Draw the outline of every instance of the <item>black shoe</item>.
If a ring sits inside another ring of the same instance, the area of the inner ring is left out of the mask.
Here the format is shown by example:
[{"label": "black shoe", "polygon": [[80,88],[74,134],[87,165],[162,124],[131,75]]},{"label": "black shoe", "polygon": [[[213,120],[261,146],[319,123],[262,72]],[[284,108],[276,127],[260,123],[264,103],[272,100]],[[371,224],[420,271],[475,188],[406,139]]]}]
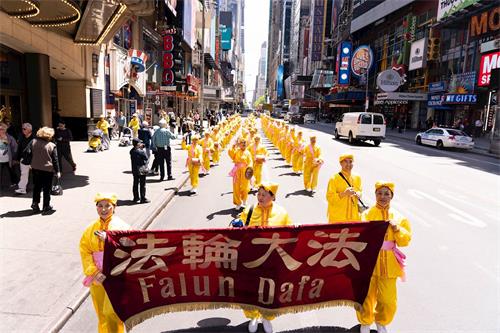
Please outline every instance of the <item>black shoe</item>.
[{"label": "black shoe", "polygon": [[163,181],[164,179],[164,177],[160,177],[159,181]]},{"label": "black shoe", "polygon": [[132,201],[137,204],[138,203],[140,203],[140,199],[138,198],[134,198]]},{"label": "black shoe", "polygon": [[145,199],[140,200],[140,203],[150,203],[151,201],[150,200],[145,198]]},{"label": "black shoe", "polygon": [[39,204],[32,204],[31,207],[33,211],[34,214],[40,213],[40,209],[38,205]]},{"label": "black shoe", "polygon": [[49,212],[53,210],[53,207],[50,205],[43,207],[42,212]]},{"label": "black shoe", "polygon": [[171,181],[169,180],[173,180],[176,179],[171,176],[170,175],[167,179],[167,180]]}]

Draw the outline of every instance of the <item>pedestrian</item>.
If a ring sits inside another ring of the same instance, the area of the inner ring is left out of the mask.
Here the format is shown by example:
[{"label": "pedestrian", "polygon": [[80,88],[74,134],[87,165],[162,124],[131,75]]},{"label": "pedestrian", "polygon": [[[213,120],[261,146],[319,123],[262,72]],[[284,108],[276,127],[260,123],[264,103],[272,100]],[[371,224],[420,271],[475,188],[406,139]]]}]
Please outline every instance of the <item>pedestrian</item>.
[{"label": "pedestrian", "polygon": [[177,115],[176,119],[177,135],[181,135],[182,130],[181,127],[182,123],[181,125],[181,119],[180,115]]},{"label": "pedestrian", "polygon": [[15,163],[14,161],[17,151],[18,146],[16,141],[13,136],[7,133],[8,125],[4,123],[0,123],[0,185],[3,178],[3,170],[7,169],[10,179],[10,184],[11,188],[16,186],[18,179],[15,171],[13,167]]},{"label": "pedestrian", "polygon": [[167,180],[174,180],[172,175],[171,158],[171,153],[170,140],[176,139],[176,136],[166,128],[167,126],[167,122],[163,120],[160,123],[160,128],[153,134],[152,141],[152,145],[157,152],[158,163],[160,171],[160,181],[163,181],[165,177],[165,162],[167,166]]},{"label": "pedestrian", "polygon": [[189,191],[193,194],[196,194],[199,183],[199,171],[202,164],[203,155],[203,151],[202,147],[198,144],[199,140],[199,136],[195,134],[192,138],[192,142],[188,150],[188,156],[186,162],[190,176],[191,190]]},{"label": "pedestrian", "polygon": [[482,135],[483,121],[479,118],[474,122],[475,132],[475,137],[480,137]]},{"label": "pedestrian", "polygon": [[233,168],[229,174],[233,181],[233,203],[236,207],[236,210],[246,206],[247,203],[248,193],[250,189],[250,180],[246,178],[246,174],[247,168],[252,168],[252,160],[251,153],[247,149],[246,139],[242,137],[239,137],[236,144],[228,151],[228,153],[234,164]]},{"label": "pedestrian", "polygon": [[152,139],[151,129],[149,128],[149,124],[147,121],[143,121],[141,127],[138,132],[138,139],[140,139],[143,143],[147,157],[150,158],[151,152],[151,137]]},{"label": "pedestrian", "polygon": [[310,144],[304,148],[304,162],[303,164],[304,168],[304,172],[303,176],[305,191],[308,191],[311,195],[314,194],[315,190],[317,186],[319,171],[323,163],[321,152],[321,150],[316,144],[316,134],[310,134]]},{"label": "pedestrian", "polygon": [[[269,182],[262,182],[258,188],[257,197],[257,204],[246,207],[239,217],[244,224],[250,227],[258,227],[283,226],[292,225],[292,222],[286,210],[281,206],[275,203],[277,193],[279,185],[277,183]],[[253,310],[244,310],[245,317],[249,318],[248,331],[252,333],[257,331],[259,322],[262,322],[265,333],[272,333],[273,331],[271,321],[276,317],[263,315],[257,308]]]},{"label": "pedestrian", "polygon": [[51,196],[51,191],[54,174],[59,179],[61,175],[56,144],[52,142],[55,133],[53,128],[43,127],[37,131],[36,137],[33,141],[32,146],[32,157],[31,166],[32,170],[34,187],[33,190],[33,199],[31,207],[34,213],[39,213],[40,211],[39,205],[41,197],[41,193],[43,190],[43,205],[42,212],[47,213],[54,209],[50,204]]},{"label": "pedestrian", "polygon": [[129,120],[128,127],[132,129],[132,134],[133,138],[138,138],[138,131],[140,127],[140,121],[138,117],[137,113],[134,113],[131,120],[130,121]]},{"label": "pedestrian", "polygon": [[204,138],[200,141],[200,144],[203,150],[203,170],[205,175],[208,175],[210,171],[211,154],[213,153],[214,149],[214,144],[209,132],[205,132],[204,134]]},{"label": "pedestrian", "polygon": [[98,218],[87,227],[83,233],[79,246],[84,276],[83,284],[90,289],[90,293],[97,316],[98,322],[98,327],[97,332],[102,333],[113,332],[120,333],[124,332],[124,325],[114,311],[110,301],[102,284],[106,277],[102,272],[103,254],[106,235],[106,230],[127,230],[131,227],[115,215],[114,215],[117,203],[117,195],[110,193],[97,193],[94,199],[98,216]]},{"label": "pedestrian", "polygon": [[262,181],[262,169],[268,155],[267,149],[261,143],[261,137],[258,135],[254,135],[253,142],[249,148],[249,150],[252,156],[253,164],[253,173],[255,181],[255,187],[258,188]]},{"label": "pedestrian", "polygon": [[175,134],[176,122],[176,117],[174,113],[173,112],[169,112],[169,118],[168,122],[169,124],[170,132]]},{"label": "pedestrian", "polygon": [[328,205],[327,213],[328,223],[334,223],[351,222],[360,220],[360,213],[358,206],[358,201],[362,194],[361,177],[358,175],[351,172],[354,165],[354,158],[352,154],[342,154],[339,158],[339,162],[341,167],[341,171],[331,176],[328,183],[326,197]]},{"label": "pedestrian", "polygon": [[369,333],[371,324],[375,321],[378,333],[387,333],[387,326],[392,322],[397,308],[397,296],[396,281],[398,277],[404,281],[405,277],[404,266],[405,255],[397,248],[407,246],[411,240],[411,231],[410,222],[404,217],[389,206],[394,196],[394,184],[390,182],[380,181],[375,184],[376,204],[362,214],[362,221],[388,221],[390,225],[386,232],[384,239],[371,279],[369,289],[361,310],[356,312],[358,320],[360,324],[360,333]]},{"label": "pedestrian", "polygon": [[108,130],[110,126],[108,122],[105,118],[104,115],[101,115],[99,120],[96,125],[96,128],[101,130],[103,132],[102,139],[102,146],[104,150],[108,150],[110,147],[110,143],[109,132]]},{"label": "pedestrian", "polygon": [[130,152],[131,163],[131,167],[133,178],[133,201],[136,203],[147,203],[151,201],[146,198],[146,176],[149,172],[148,167],[148,157],[144,149],[144,144],[140,139],[136,138],[132,140],[133,146]]},{"label": "pedestrian", "polygon": [[111,112],[108,112],[107,115],[107,120],[109,124],[108,132],[110,141],[113,139],[113,134],[114,128],[116,124],[115,119],[111,114]]},{"label": "pedestrian", "polygon": [[118,117],[117,116],[117,121],[119,132],[119,137],[121,137],[123,130],[126,124],[126,118],[123,113],[123,112],[120,111]]},{"label": "pedestrian", "polygon": [[16,194],[25,194],[28,192],[26,190],[29,178],[30,166],[32,158],[32,141],[34,138],[32,131],[32,125],[29,123],[22,123],[22,129],[23,135],[19,138],[18,143],[18,147],[16,156],[16,160],[19,164],[21,174],[20,179],[17,185],[18,187],[15,191]]},{"label": "pedestrian", "polygon": [[71,165],[73,173],[76,170],[76,164],[73,159],[71,149],[70,143],[73,139],[72,133],[70,129],[66,128],[66,124],[63,120],[59,120],[58,126],[55,130],[55,140],[57,148],[59,161],[58,162],[62,172],[62,168],[63,170],[62,163],[62,158],[64,157],[66,161]]}]

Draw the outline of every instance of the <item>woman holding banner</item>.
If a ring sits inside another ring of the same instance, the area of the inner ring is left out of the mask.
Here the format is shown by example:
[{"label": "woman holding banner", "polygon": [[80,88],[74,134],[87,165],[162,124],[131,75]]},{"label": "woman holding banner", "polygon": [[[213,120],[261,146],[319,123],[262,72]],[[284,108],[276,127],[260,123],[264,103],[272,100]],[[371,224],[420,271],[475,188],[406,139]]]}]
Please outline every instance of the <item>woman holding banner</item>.
[{"label": "woman holding banner", "polygon": [[368,292],[362,307],[361,311],[357,311],[357,317],[360,324],[360,333],[369,333],[371,324],[375,321],[378,333],[387,333],[386,326],[392,322],[397,308],[397,299],[396,280],[399,276],[404,282],[405,274],[404,270],[405,264],[405,256],[398,248],[398,246],[407,246],[411,240],[411,229],[409,221],[390,207],[390,203],[394,195],[394,184],[389,182],[379,181],[375,185],[376,204],[362,214],[362,220],[367,221],[382,220],[391,222],[386,232],[383,244],[380,251],[372,276]]},{"label": "woman holding banner", "polygon": [[83,269],[85,277],[83,284],[90,288],[93,304],[97,314],[98,320],[98,333],[117,332],[124,332],[124,326],[122,322],[115,313],[108,297],[102,283],[106,277],[102,272],[104,241],[106,237],[106,230],[125,230],[130,229],[130,226],[114,215],[117,202],[117,195],[108,193],[98,193],[94,199],[99,218],[92,223],[84,232],[80,241],[80,251]]},{"label": "woman holding banner", "polygon": [[[240,218],[243,223],[250,227],[283,226],[291,225],[292,223],[290,218],[285,209],[274,202],[275,201],[278,188],[278,184],[270,182],[262,182],[258,189],[257,196],[258,203],[247,208],[240,214]],[[255,333],[258,327],[258,323],[262,322],[265,333],[272,333],[273,330],[271,322],[276,316],[268,316],[261,314],[259,310],[244,310],[244,313],[247,318],[251,319],[248,326],[248,331],[251,333]]]}]

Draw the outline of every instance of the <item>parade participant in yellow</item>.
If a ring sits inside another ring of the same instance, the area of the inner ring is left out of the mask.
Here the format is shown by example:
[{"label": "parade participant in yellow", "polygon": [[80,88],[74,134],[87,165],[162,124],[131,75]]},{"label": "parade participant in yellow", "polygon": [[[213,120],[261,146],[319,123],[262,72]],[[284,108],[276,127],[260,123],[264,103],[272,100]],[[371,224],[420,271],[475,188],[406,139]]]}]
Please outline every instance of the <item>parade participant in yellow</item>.
[{"label": "parade participant in yellow", "polygon": [[305,147],[303,151],[304,159],[304,164],[303,162],[304,170],[304,184],[305,190],[313,194],[317,186],[319,171],[323,162],[321,153],[321,149],[316,145],[316,135],[311,133],[310,138],[310,144]]},{"label": "parade participant in yellow", "polygon": [[371,324],[375,321],[378,333],[387,333],[387,326],[392,322],[397,308],[397,298],[396,279],[399,277],[404,281],[405,274],[404,269],[406,256],[397,248],[407,246],[411,240],[411,229],[410,222],[389,206],[394,194],[394,184],[390,182],[380,181],[375,184],[376,204],[362,214],[362,220],[367,221],[382,220],[390,222],[372,276],[368,292],[362,307],[361,311],[357,311],[358,320],[361,325],[360,330],[361,333],[369,333]]},{"label": "parade participant in yellow", "polygon": [[181,149],[184,150],[188,150],[189,148],[189,147],[186,142],[186,138],[184,137],[183,136],[181,143]]},{"label": "parade participant in yellow", "polygon": [[104,150],[108,150],[110,145],[109,131],[108,130],[110,126],[110,125],[103,115],[99,117],[101,118],[100,119],[96,124],[96,128],[101,130],[103,132],[102,145]]},{"label": "parade participant in yellow", "polygon": [[286,123],[283,127],[278,140],[279,149],[281,154],[284,159],[285,157],[285,152],[287,144],[287,140],[289,133],[290,129],[289,125],[286,125]]},{"label": "parade participant in yellow", "polygon": [[246,202],[248,197],[248,193],[250,189],[250,180],[245,177],[246,168],[252,167],[252,160],[251,153],[247,150],[246,141],[244,138],[240,137],[235,145],[230,149],[228,153],[234,164],[233,168],[229,174],[233,180],[233,202],[239,210],[242,206],[246,206]]},{"label": "parade participant in yellow", "polygon": [[262,168],[268,154],[267,150],[261,143],[261,138],[259,135],[255,135],[253,144],[248,148],[252,156],[254,173],[255,184],[258,189],[262,181]]},{"label": "parade participant in yellow", "polygon": [[203,151],[203,167],[205,174],[209,174],[210,170],[211,154],[213,150],[213,142],[208,131],[204,133],[204,137],[200,142],[200,146],[202,147]]},{"label": "parade participant in yellow", "polygon": [[215,126],[212,132],[211,138],[213,142],[213,146],[212,159],[214,165],[218,165],[220,158],[220,154],[221,146],[220,141],[219,127]]},{"label": "parade participant in yellow", "polygon": [[291,159],[293,145],[296,140],[295,128],[293,127],[291,128],[286,141],[285,151],[285,155],[284,157],[287,163],[290,165],[292,164]]},{"label": "parade participant in yellow", "polygon": [[136,113],[134,113],[131,120],[129,121],[128,126],[128,127],[132,129],[133,134],[133,138],[138,138],[138,131],[140,127],[140,121]]},{"label": "parade participant in yellow", "polygon": [[103,286],[102,283],[106,277],[102,272],[102,266],[104,246],[104,242],[106,235],[105,230],[125,230],[130,229],[130,226],[114,215],[117,202],[117,195],[108,193],[99,193],[95,196],[94,200],[99,218],[86,228],[80,240],[80,252],[85,278],[83,282],[85,286],[90,287],[90,292],[95,310],[98,318],[98,333],[117,332],[124,332],[124,326],[122,322],[115,313]]},{"label": "parade participant in yellow", "polygon": [[[249,218],[248,225],[250,227],[283,226],[291,225],[292,223],[288,214],[284,208],[275,203],[276,196],[278,189],[278,184],[270,182],[264,182],[260,185],[257,194],[258,205],[253,205],[253,209],[250,218],[249,216],[251,207],[247,207],[240,215],[240,218],[245,225],[247,220]],[[272,333],[273,331],[271,321],[276,317],[262,315],[259,310],[244,310],[244,313],[247,318],[251,319],[248,326],[248,331],[252,333],[257,331],[259,320],[263,325],[265,333]]]},{"label": "parade participant in yellow", "polygon": [[199,137],[197,134],[192,136],[191,140],[192,142],[188,150],[188,157],[186,163],[190,176],[191,189],[191,193],[196,194],[199,182],[199,171],[202,164],[203,154],[203,150],[199,143]]},{"label": "parade participant in yellow", "polygon": [[303,138],[303,131],[299,129],[292,151],[292,164],[293,172],[294,172],[299,175],[302,173],[303,169],[303,155],[305,146],[305,142]]},{"label": "parade participant in yellow", "polygon": [[360,221],[360,213],[358,209],[358,199],[361,198],[362,193],[361,180],[360,176],[352,173],[353,163],[354,158],[352,154],[344,154],[339,157],[339,162],[341,166],[341,171],[332,175],[328,183],[326,198],[328,203],[327,216],[329,223],[335,223],[353,221]]}]

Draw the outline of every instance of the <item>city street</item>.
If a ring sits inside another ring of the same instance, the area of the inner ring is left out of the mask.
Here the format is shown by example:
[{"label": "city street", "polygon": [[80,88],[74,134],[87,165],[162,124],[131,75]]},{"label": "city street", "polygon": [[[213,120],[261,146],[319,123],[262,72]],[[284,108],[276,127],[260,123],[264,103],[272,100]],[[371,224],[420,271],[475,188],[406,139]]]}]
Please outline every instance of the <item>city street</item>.
[{"label": "city street", "polygon": [[[351,146],[345,141],[334,141],[330,127],[318,124],[303,126],[318,131],[318,144],[322,149],[325,162],[320,172],[318,190],[312,198],[303,189],[302,178],[294,175],[268,140],[264,141],[271,154],[264,168],[264,178],[280,183],[277,201],[288,210],[294,224],[323,223],[326,219],[326,188],[329,177],[339,171],[338,154],[350,151],[355,157],[354,171],[362,176],[364,202],[374,203],[374,182],[380,179],[394,181],[396,185],[393,207],[409,218],[412,225],[413,237],[410,247],[402,249],[408,257],[407,282],[398,282],[398,313],[389,328],[391,332],[471,332],[492,333],[500,330],[500,248],[498,242],[500,238],[500,201],[500,166],[497,159],[473,154],[453,151],[442,151],[429,147],[422,147],[406,140],[388,139],[377,148],[368,143]],[[210,175],[201,178],[198,196],[188,196],[188,184],[182,188],[148,229],[224,228],[237,213],[232,204],[231,180],[227,175],[231,167],[226,151],[222,163],[211,170]],[[248,321],[241,311],[221,309],[217,310],[165,314],[155,317],[135,327],[131,332],[246,332]],[[319,310],[281,316],[273,321],[274,332],[335,332],[358,331],[354,310],[349,308],[327,308]],[[87,299],[60,332],[95,332],[97,321],[90,299]],[[249,201],[254,203],[255,197],[251,196]]]}]

